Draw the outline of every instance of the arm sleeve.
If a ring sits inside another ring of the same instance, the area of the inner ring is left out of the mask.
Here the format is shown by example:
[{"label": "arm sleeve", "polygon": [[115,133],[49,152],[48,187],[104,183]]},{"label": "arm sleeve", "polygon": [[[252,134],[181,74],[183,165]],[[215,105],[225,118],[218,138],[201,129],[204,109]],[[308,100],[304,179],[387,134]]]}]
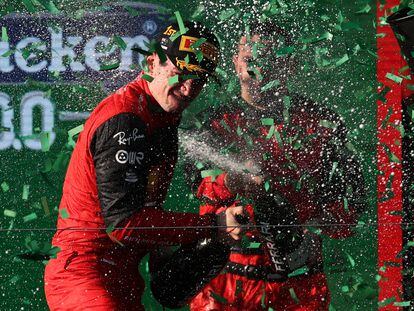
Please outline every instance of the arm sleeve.
[{"label": "arm sleeve", "polygon": [[[147,137],[145,124],[134,113],[121,113],[108,120],[97,129],[91,142],[90,148],[94,161],[98,193],[102,215],[106,225],[119,228],[110,233],[119,241],[154,244],[171,244],[192,242],[198,239],[211,236],[214,231],[209,226],[214,225],[214,217],[210,215],[200,216],[190,213],[175,213],[165,211],[158,207],[145,207],[147,192],[150,150]],[[151,229],[151,227],[163,227],[166,229]]]}]

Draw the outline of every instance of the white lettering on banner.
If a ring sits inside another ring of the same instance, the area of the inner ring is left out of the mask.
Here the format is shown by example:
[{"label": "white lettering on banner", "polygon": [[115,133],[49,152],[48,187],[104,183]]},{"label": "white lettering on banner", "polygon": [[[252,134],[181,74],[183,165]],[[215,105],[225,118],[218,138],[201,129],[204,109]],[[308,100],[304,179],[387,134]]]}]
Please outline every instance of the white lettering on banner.
[{"label": "white lettering on banner", "polygon": [[[77,47],[85,41],[83,37],[77,36],[64,36],[65,32],[64,29],[59,28],[55,30],[48,28],[50,35],[50,42],[43,41],[39,38],[35,37],[30,37],[24,38],[17,42],[15,47],[9,45],[9,42],[0,42],[0,72],[9,73],[15,69],[11,52],[8,56],[10,50],[14,50],[14,61],[18,68],[25,72],[30,73],[38,72],[48,67],[48,71],[53,71],[62,72],[67,70],[63,60],[67,56],[70,60],[69,66],[71,71],[77,72],[84,71],[89,68],[95,71],[99,71],[102,64],[101,58],[112,56],[118,48],[115,44],[110,51],[102,52],[98,51],[100,47],[105,48],[110,42],[110,38],[106,36],[95,36],[86,41],[83,51],[85,58],[85,64],[77,60],[81,58],[75,49]],[[138,35],[134,37],[122,37],[126,45],[126,49],[119,52],[120,61],[119,71],[129,71],[132,64],[133,56],[132,48],[137,47],[146,49],[145,43],[149,41],[148,37],[142,35]],[[45,52],[49,47],[51,52],[44,55],[51,55],[50,60],[43,59],[37,63],[29,64],[31,61],[35,61],[35,50]],[[30,53],[26,60],[23,56],[23,51],[30,48]],[[141,64],[143,56],[139,54],[138,59]]]},{"label": "white lettering on banner", "polygon": [[3,55],[10,51],[9,43],[7,42],[0,41],[0,72],[4,72],[7,73],[13,71],[14,67],[15,66],[11,64],[10,59],[9,57],[5,57],[1,56]]},{"label": "white lettering on banner", "polygon": [[53,29],[49,28],[49,31],[51,35],[51,49],[53,53],[53,57],[51,59],[51,63],[49,67],[49,71],[56,71],[61,72],[66,70],[66,67],[63,63],[63,57],[69,57],[70,61],[70,67],[72,71],[81,71],[85,70],[85,66],[83,64],[76,60],[76,54],[74,50],[75,47],[82,42],[82,37],[70,36],[66,37],[66,44],[63,43],[63,34],[62,29],[58,28],[56,33]]},{"label": "white lettering on banner", "polygon": [[[36,64],[28,65],[30,60],[36,57],[36,56],[33,50],[37,49],[41,51],[46,51],[46,44],[41,39],[34,37],[29,37],[22,40],[16,45],[15,60],[18,67],[22,70],[29,73],[38,72],[44,69],[47,65],[47,61],[43,60]],[[23,56],[23,50],[27,48],[33,49],[25,60]],[[28,46],[32,45],[32,47]]]},{"label": "white lettering on banner", "polygon": [[[126,44],[127,45],[125,49],[126,50],[121,50],[121,60],[119,70],[126,71],[130,70],[130,66],[132,65],[132,48],[137,47],[138,47],[145,50],[147,48],[145,44],[148,40],[149,39],[145,36],[140,35],[133,38],[123,37],[122,38]],[[139,57],[138,61],[140,65],[143,59],[143,55],[139,53]]]},{"label": "white lettering on banner", "polygon": [[[45,98],[43,93],[38,91],[26,93],[23,98],[21,104],[20,119],[21,117],[21,136],[29,136],[29,137],[33,135],[33,111],[35,107],[40,107],[42,112],[42,116],[41,129],[42,132],[49,132],[49,144],[51,145],[54,141],[56,135],[53,130],[54,122],[54,109],[53,105],[49,99]],[[41,143],[40,138],[26,139],[23,140],[26,147],[36,150],[41,150]]]},{"label": "white lettering on banner", "polygon": [[133,142],[134,142],[139,139],[143,139],[145,137],[143,134],[139,134],[139,130],[138,128],[134,128],[132,134],[126,137],[126,133],[124,132],[119,132],[114,135],[113,138],[117,138],[118,140],[118,144],[121,145],[130,145],[132,141]]},{"label": "white lettering on banner", "polygon": [[85,63],[91,68],[96,71],[99,71],[101,65],[100,64],[99,59],[105,56],[107,56],[115,52],[116,51],[116,47],[114,45],[108,53],[104,53],[100,52],[97,51],[97,47],[99,47],[99,45],[106,46],[109,44],[109,38],[104,36],[96,36],[86,43],[84,51],[85,57]]},{"label": "white lettering on banner", "polygon": [[115,156],[116,161],[121,164],[127,164],[125,163],[133,164],[138,163],[136,164],[141,164],[141,162],[144,158],[144,153],[142,152],[130,151],[128,152],[124,150],[118,150]]},{"label": "white lettering on banner", "polygon": [[1,125],[3,128],[0,133],[0,150],[7,149],[12,146],[15,135],[12,121],[14,114],[13,107],[9,106],[10,102],[10,97],[4,93],[0,93],[1,120]]}]

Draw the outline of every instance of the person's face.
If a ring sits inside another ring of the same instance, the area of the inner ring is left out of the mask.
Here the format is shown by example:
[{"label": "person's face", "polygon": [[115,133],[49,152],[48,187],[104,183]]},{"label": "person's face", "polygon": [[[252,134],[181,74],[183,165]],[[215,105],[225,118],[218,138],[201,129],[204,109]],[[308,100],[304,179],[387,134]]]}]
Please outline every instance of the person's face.
[{"label": "person's face", "polygon": [[248,43],[246,36],[241,37],[238,47],[238,52],[233,57],[233,61],[235,68],[236,73],[239,79],[241,86],[248,92],[250,96],[256,99],[260,94],[259,89],[260,91],[261,83],[260,76],[253,74],[254,67],[260,74],[262,69],[256,66],[252,66],[253,60],[252,46],[251,43],[259,41],[259,36],[256,35],[251,37],[251,41]]},{"label": "person's face", "polygon": [[153,96],[165,112],[181,112],[199,95],[206,82],[205,78],[183,80],[180,78],[178,83],[171,85],[170,86],[169,79],[177,75],[182,78],[182,72],[167,58],[167,62],[161,63],[160,59],[156,53],[155,53],[147,58],[149,73],[153,78],[153,81],[148,85]]},{"label": "person's face", "polygon": [[[261,41],[259,35],[252,35],[249,42],[246,36],[242,36],[239,43],[237,53],[233,57],[233,62],[235,67],[235,71],[239,79],[242,90],[253,103],[259,103],[264,97],[277,95],[280,88],[273,88],[266,92],[262,92],[261,88],[268,83],[274,80],[278,80],[281,87],[284,87],[287,75],[289,70],[286,65],[286,60],[276,60],[271,54],[275,52],[271,50],[273,43]],[[254,59],[252,46],[257,43],[258,49],[258,54],[257,59]]]}]

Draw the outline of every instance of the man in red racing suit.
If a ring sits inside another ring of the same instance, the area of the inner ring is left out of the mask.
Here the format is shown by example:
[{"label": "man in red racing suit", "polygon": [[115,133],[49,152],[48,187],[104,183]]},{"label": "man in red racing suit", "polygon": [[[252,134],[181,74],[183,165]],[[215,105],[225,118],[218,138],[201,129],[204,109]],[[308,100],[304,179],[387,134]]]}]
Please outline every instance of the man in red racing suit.
[{"label": "man in red racing suit", "polygon": [[[183,109],[199,94],[205,83],[206,73],[215,69],[218,54],[196,63],[194,53],[188,52],[191,68],[198,68],[201,73],[198,79],[180,79],[178,83],[172,84],[167,80],[177,75],[188,74],[182,66],[178,66],[179,53],[176,45],[186,38],[178,37],[173,44],[169,37],[178,30],[178,25],[171,25],[164,34],[161,43],[168,57],[164,60],[161,54],[154,53],[147,57],[148,67],[153,80],[150,84],[141,76],[105,99],[94,109],[81,132],[71,158],[64,183],[56,234],[52,244],[61,248],[56,259],[51,259],[45,269],[45,291],[50,310],[144,310],[139,300],[145,285],[138,271],[139,262],[149,252],[159,246],[190,243],[205,237],[226,236],[226,229],[219,231],[212,227],[224,220],[227,225],[237,225],[232,211],[218,217],[213,214],[202,216],[196,214],[167,212],[161,208],[170,182],[177,157],[177,128]],[[199,24],[187,23],[187,35],[197,38],[205,37],[211,50],[218,51],[217,39]],[[241,230],[237,229],[230,233],[236,239]],[[189,226],[195,229],[183,228]]]},{"label": "man in red racing suit", "polygon": [[[335,224],[354,224],[364,201],[364,189],[361,171],[354,154],[347,147],[345,125],[334,112],[311,101],[296,95],[291,96],[282,88],[266,93],[255,94],[251,88],[261,89],[258,81],[249,75],[247,63],[251,61],[252,53],[246,37],[242,37],[237,55],[233,58],[242,88],[242,101],[225,107],[226,112],[219,111],[213,119],[209,130],[216,139],[213,145],[225,148],[231,145],[239,154],[239,158],[260,165],[261,183],[256,179],[229,171],[218,176],[213,181],[211,177],[204,178],[197,190],[197,196],[206,203],[200,207],[200,215],[221,211],[226,208],[240,204],[237,194],[245,194],[258,185],[269,195],[281,196],[288,202],[287,219],[293,210],[296,224],[302,235],[302,241],[297,243],[286,254],[289,275],[286,280],[277,282],[268,278],[273,274],[269,250],[257,230],[251,230],[247,235],[251,242],[261,243],[233,248],[224,271],[216,277],[193,298],[190,304],[191,310],[259,310],[271,308],[275,310],[328,310],[330,299],[326,278],[322,270],[321,237],[300,225]],[[271,41],[269,33],[283,34],[282,30],[271,24],[259,24],[252,28],[251,40],[255,42]],[[343,238],[352,234],[349,226],[321,226],[322,232],[334,238]],[[244,208],[249,212],[251,224],[255,222],[253,210],[260,211],[260,202],[254,200]],[[267,76],[268,81],[276,78]]]}]

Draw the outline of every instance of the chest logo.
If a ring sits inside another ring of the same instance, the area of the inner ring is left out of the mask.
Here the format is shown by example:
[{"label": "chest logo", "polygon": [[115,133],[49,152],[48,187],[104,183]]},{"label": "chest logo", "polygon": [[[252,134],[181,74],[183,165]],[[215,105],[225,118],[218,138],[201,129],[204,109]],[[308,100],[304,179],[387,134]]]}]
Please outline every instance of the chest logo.
[{"label": "chest logo", "polygon": [[120,150],[116,153],[115,157],[116,161],[121,164],[127,164],[125,163],[134,164],[142,164],[142,160],[144,159],[144,153],[142,152],[130,151],[128,152],[124,150]]}]

